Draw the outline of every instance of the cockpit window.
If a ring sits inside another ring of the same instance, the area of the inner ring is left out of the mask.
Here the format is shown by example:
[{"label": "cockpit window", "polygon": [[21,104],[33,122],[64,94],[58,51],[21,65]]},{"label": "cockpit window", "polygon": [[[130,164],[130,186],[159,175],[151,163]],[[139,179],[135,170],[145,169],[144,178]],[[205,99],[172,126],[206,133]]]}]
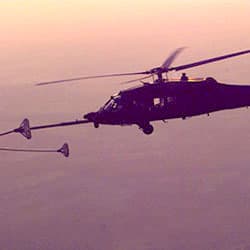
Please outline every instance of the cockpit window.
[{"label": "cockpit window", "polygon": [[112,96],[110,100],[104,105],[103,109],[107,111],[115,111],[119,109],[121,109],[122,105],[121,104],[121,96],[117,95],[116,96]]},{"label": "cockpit window", "polygon": [[114,100],[110,99],[112,100],[110,100],[105,104],[103,108],[105,109],[103,110],[110,110],[112,107],[114,103]]}]

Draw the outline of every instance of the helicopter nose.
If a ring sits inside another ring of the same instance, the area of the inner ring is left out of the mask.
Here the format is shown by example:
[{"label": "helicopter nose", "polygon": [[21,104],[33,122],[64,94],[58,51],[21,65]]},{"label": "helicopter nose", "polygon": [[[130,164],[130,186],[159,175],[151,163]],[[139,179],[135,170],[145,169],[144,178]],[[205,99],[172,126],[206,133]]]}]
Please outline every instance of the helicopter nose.
[{"label": "helicopter nose", "polygon": [[82,117],[90,121],[94,121],[93,122],[95,121],[97,116],[96,112],[91,112],[86,114]]}]

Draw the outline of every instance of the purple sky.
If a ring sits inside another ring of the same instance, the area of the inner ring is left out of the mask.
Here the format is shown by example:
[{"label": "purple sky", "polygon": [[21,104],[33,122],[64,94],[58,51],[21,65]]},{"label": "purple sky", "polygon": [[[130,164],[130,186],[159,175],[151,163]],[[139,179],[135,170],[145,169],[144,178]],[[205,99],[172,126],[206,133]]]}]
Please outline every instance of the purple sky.
[{"label": "purple sky", "polygon": [[[151,136],[145,136],[135,127],[109,127],[105,126],[95,129],[90,125],[46,130],[33,133],[33,140],[25,141],[19,134],[1,138],[1,146],[56,148],[67,141],[71,148],[71,157],[67,159],[53,154],[28,154],[0,152],[1,159],[0,192],[0,249],[23,249],[28,250],[43,249],[130,250],[203,249],[247,249],[250,245],[250,195],[250,135],[250,112],[246,109],[214,113],[209,117],[203,116],[185,120],[174,120],[167,124],[155,122],[155,133]],[[175,48],[184,46],[188,47],[173,64],[178,65],[242,50],[249,49],[250,1],[158,1],[59,1],[39,0],[29,3],[18,0],[0,2],[1,15],[0,20],[1,41],[0,45],[1,131],[16,127],[27,116],[33,125],[81,118],[84,113],[95,110],[107,100],[111,94],[125,87],[119,84],[124,78],[94,80],[60,86],[33,87],[36,82],[86,75],[144,70],[160,65]],[[244,56],[188,70],[189,75],[195,77],[213,76],[221,82],[249,84],[250,56]],[[175,72],[172,77],[180,77]]]}]

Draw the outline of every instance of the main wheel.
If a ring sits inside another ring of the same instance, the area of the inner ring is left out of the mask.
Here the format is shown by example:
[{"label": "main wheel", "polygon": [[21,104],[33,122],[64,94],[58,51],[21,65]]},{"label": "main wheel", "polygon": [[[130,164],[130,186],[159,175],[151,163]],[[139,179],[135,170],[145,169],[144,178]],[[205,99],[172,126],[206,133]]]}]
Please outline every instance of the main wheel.
[{"label": "main wheel", "polygon": [[145,134],[149,135],[153,133],[154,129],[152,125],[150,124],[148,124],[148,125],[142,128],[144,133]]}]

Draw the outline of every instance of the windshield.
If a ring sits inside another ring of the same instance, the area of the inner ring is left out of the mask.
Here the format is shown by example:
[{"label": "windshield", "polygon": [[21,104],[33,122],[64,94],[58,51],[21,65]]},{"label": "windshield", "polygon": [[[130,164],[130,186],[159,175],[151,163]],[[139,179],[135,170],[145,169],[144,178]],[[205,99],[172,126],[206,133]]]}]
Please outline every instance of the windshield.
[{"label": "windshield", "polygon": [[122,108],[121,101],[121,96],[117,95],[118,96],[112,96],[110,100],[103,106],[103,109],[107,111],[114,111],[118,109],[121,109]]}]

